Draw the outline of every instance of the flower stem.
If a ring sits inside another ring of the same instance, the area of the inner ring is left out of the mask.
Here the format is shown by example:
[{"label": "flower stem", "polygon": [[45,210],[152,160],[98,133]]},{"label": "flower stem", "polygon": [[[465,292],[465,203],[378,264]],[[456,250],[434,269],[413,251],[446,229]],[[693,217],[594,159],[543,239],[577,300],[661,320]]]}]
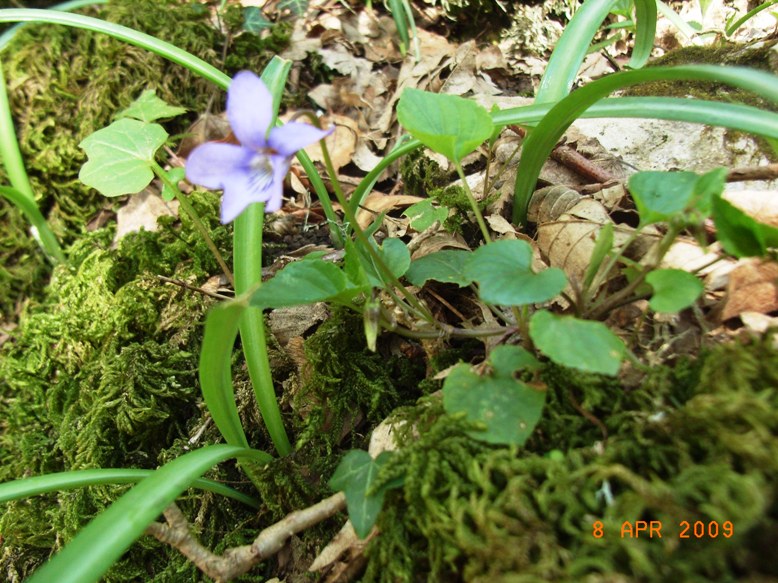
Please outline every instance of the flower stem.
[{"label": "flower stem", "polygon": [[[365,248],[379,270],[386,283],[390,284],[398,289],[410,305],[408,308],[420,318],[430,323],[434,323],[435,319],[416,297],[412,295],[391,271],[383,260],[381,256],[373,246],[357,222],[356,215],[350,205],[341,187],[324,139],[320,140],[324,163],[331,180],[336,197],[344,212],[347,222],[354,230],[355,235],[360,244]],[[307,116],[321,129],[318,118],[310,111]]]},{"label": "flower stem", "polygon": [[195,227],[200,234],[222,270],[225,276],[232,286],[235,287],[235,282],[232,273],[223,258],[197,213],[186,197],[180,190],[176,184],[171,181],[167,174],[156,162],[152,162],[152,169],[159,179],[173,192],[181,207],[191,218]]},{"label": "flower stem", "polygon": [[468,184],[462,168],[461,163],[457,162],[455,164],[457,172],[462,182],[463,188],[467,196],[479,227],[486,243],[491,243],[492,241],[481,212],[479,208],[476,200]]},{"label": "flower stem", "polygon": [[[284,427],[274,387],[268,358],[264,319],[262,310],[257,308],[248,308],[244,314],[239,327],[243,350],[255,396],[262,418],[279,455],[284,456],[292,452],[292,447]],[[262,280],[262,243],[264,219],[264,203],[250,205],[236,220],[234,226],[234,244],[235,290],[238,296],[256,287]]]}]

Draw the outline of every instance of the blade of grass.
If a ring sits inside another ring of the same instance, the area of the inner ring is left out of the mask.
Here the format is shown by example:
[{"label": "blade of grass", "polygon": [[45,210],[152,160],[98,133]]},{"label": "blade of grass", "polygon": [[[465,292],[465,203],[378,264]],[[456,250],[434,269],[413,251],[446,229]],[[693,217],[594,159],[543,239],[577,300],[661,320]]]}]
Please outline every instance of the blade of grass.
[{"label": "blade of grass", "polygon": [[742,25],[762,11],[778,3],[778,0],[769,0],[757,6],[733,23],[727,28],[725,32],[727,36],[730,36],[736,32]]},{"label": "blade of grass", "polygon": [[634,45],[629,65],[633,69],[638,69],[644,66],[650,57],[654,44],[656,34],[657,16],[657,8],[655,0],[635,1],[635,11],[636,29],[634,41]]},{"label": "blade of grass", "polygon": [[[591,43],[616,0],[589,0],[581,5],[568,24],[553,51],[536,93],[536,103],[549,103],[556,102],[563,98],[570,92]],[[637,21],[636,44],[630,64],[633,68],[641,67],[649,56],[656,28],[656,11],[655,0],[635,0]]]},{"label": "blade of grass", "polygon": [[514,198],[514,222],[518,224],[526,220],[527,207],[541,168],[554,146],[571,123],[596,102],[614,91],[637,84],[661,80],[666,81],[678,80],[711,81],[730,85],[751,91],[772,101],[778,101],[778,77],[764,72],[743,68],[700,65],[645,69],[617,73],[595,81],[576,91],[555,105],[543,118],[525,141],[517,175]]},{"label": "blade of grass", "polygon": [[199,377],[201,388],[206,405],[218,429],[228,444],[240,447],[248,447],[248,442],[243,430],[235,400],[231,371],[232,352],[239,328],[240,320],[246,310],[247,302],[224,302],[208,311],[205,324],[204,334],[199,363]]},{"label": "blade of grass", "polygon": [[56,261],[61,262],[65,259],[60,246],[54,234],[49,228],[45,218],[40,211],[35,201],[30,199],[15,188],[4,187],[0,187],[0,194],[12,203],[21,211],[32,226],[34,236],[43,250]]},{"label": "blade of grass", "polygon": [[[638,118],[659,119],[716,125],[767,137],[774,136],[778,130],[778,114],[743,105],[683,98],[651,97],[625,97],[623,98],[606,98],[593,105],[580,115],[581,118]],[[371,170],[356,188],[349,201],[354,212],[367,194],[371,191],[379,176],[398,159],[422,146],[418,140],[411,139],[398,145]],[[493,122],[497,127],[512,124],[534,124],[541,120],[552,108],[554,104],[534,104],[527,106],[506,109],[492,113]]]},{"label": "blade of grass", "polygon": [[[17,480],[0,484],[0,503],[29,497],[46,493],[65,491],[93,485],[124,484],[131,484],[136,483],[153,474],[155,470],[139,469],[114,469],[104,468],[54,473]],[[234,499],[259,510],[260,504],[256,499],[219,482],[202,478],[198,478],[191,482],[191,487],[210,492]]]},{"label": "blade of grass", "polygon": [[1,193],[19,208],[32,225],[35,230],[37,241],[45,253],[55,262],[63,262],[65,258],[56,236],[52,232],[38,207],[33,191],[22,157],[17,139],[5,82],[2,65],[0,63],[0,158],[13,188]]},{"label": "blade of grass", "polygon": [[33,573],[26,583],[85,583],[96,582],[157,517],[176,497],[213,466],[230,458],[242,458],[265,463],[272,458],[266,453],[256,450],[220,444],[207,446],[184,455],[162,466],[123,495],[107,509],[96,517],[68,544],[47,563]]}]

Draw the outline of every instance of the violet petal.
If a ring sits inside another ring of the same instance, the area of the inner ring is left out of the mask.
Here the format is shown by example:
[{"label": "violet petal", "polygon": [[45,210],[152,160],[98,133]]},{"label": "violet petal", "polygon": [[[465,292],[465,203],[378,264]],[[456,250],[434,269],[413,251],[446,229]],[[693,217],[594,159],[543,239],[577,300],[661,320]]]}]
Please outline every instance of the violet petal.
[{"label": "violet petal", "polygon": [[227,102],[227,116],[233,132],[242,145],[257,150],[265,147],[267,131],[273,116],[273,98],[263,81],[256,75],[249,71],[241,71],[235,75],[229,86]]},{"label": "violet petal", "polygon": [[296,122],[290,122],[280,127],[275,127],[270,130],[267,144],[283,156],[290,157],[299,150],[308,146],[331,134],[334,130],[334,127],[325,130],[321,130],[309,124]]},{"label": "violet petal", "polygon": [[290,164],[289,158],[282,156],[271,156],[274,177],[272,185],[268,189],[270,193],[266,203],[265,212],[269,213],[278,211],[281,207],[283,203],[283,187],[285,177],[289,170]]},{"label": "violet petal", "polygon": [[252,150],[235,145],[229,144],[209,142],[196,147],[189,155],[186,164],[186,177],[189,182],[211,189],[219,189],[223,187],[224,179],[227,176],[248,168],[248,164],[254,154]]}]

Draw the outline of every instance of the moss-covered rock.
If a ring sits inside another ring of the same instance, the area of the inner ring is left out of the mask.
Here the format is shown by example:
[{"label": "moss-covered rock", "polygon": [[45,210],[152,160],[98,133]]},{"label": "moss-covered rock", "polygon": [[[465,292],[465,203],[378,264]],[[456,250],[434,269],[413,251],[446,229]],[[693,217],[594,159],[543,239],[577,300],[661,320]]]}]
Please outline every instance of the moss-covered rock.
[{"label": "moss-covered rock", "polygon": [[[640,389],[626,392],[615,383],[592,376],[582,379],[558,368],[548,370],[549,400],[544,417],[528,447],[521,451],[487,446],[467,437],[468,426],[443,414],[439,400],[429,400],[402,415],[416,425],[406,424],[401,448],[385,470],[389,476],[405,475],[404,489],[390,493],[378,523],[382,534],[371,544],[365,581],[704,581],[735,581],[778,576],[774,563],[764,550],[776,542],[778,515],[778,440],[778,352],[768,339],[745,345],[735,344],[716,347],[697,364],[686,363],[673,370],[657,368]],[[661,521],[662,538],[621,536],[624,522]],[[608,428],[605,440],[601,428],[580,413],[582,408]],[[704,523],[706,535],[698,540],[693,531],[696,522]],[[725,522],[732,526],[732,536],[724,536]],[[604,536],[593,536],[600,526]]]}]

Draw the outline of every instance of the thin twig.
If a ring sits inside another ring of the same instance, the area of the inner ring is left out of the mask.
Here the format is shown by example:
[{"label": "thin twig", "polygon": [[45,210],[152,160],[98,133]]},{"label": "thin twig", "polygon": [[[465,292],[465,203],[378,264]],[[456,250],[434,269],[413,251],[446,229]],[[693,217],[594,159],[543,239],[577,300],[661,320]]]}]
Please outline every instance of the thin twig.
[{"label": "thin twig", "polygon": [[175,548],[199,568],[204,574],[218,582],[227,582],[247,572],[256,564],[267,559],[280,551],[291,536],[311,527],[336,514],[345,508],[345,498],[343,493],[338,493],[308,508],[293,512],[277,523],[263,530],[251,545],[229,548],[221,555],[214,554],[200,543],[190,531],[190,525],[185,516],[175,504],[171,504],[164,512],[167,524],[154,522],[146,528],[146,534],[153,536],[158,540]]},{"label": "thin twig", "polygon": [[229,300],[234,298],[206,290],[204,288],[192,286],[181,280],[173,279],[160,275],[156,275],[157,278],[164,282],[179,286],[217,299],[224,300]]}]

